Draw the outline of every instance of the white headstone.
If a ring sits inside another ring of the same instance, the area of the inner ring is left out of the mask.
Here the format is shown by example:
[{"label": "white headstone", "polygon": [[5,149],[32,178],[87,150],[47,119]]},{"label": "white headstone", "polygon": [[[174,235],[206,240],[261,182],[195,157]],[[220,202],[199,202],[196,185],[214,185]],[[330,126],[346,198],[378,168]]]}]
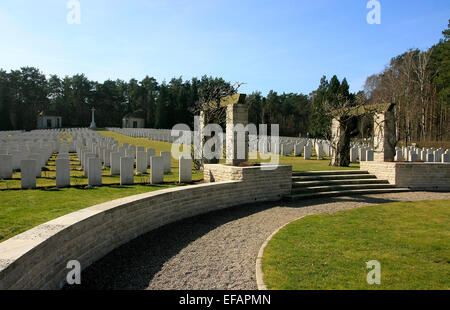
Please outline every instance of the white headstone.
[{"label": "white headstone", "polygon": [[147,173],[147,166],[148,168],[147,159],[147,152],[143,151],[137,151],[136,162],[136,172],[139,173]]},{"label": "white headstone", "polygon": [[119,175],[120,173],[120,163],[121,153],[117,152],[111,152],[110,155],[110,174],[113,175]]},{"label": "white headstone", "polygon": [[111,152],[110,149],[105,148],[103,151],[103,158],[104,166],[106,167],[110,167],[110,162],[111,158],[110,156]]},{"label": "white headstone", "polygon": [[161,152],[160,155],[163,159],[163,168],[164,174],[169,174],[171,171],[171,153],[169,152]]},{"label": "white headstone", "polygon": [[29,159],[31,160],[22,160],[20,164],[21,168],[21,183],[22,189],[25,189],[36,188],[36,166],[38,166],[37,161],[33,159]]},{"label": "white headstone", "polygon": [[366,153],[366,160],[369,161],[374,161],[374,151],[372,150],[367,150]]},{"label": "white headstone", "polygon": [[35,166],[35,176],[38,178],[40,178],[42,174],[41,161],[42,161],[41,156],[40,154],[34,153],[29,156],[30,159],[35,160],[36,165]]},{"label": "white headstone", "polygon": [[311,158],[312,154],[312,146],[309,144],[307,144],[304,148],[304,158],[305,160],[309,160]]},{"label": "white headstone", "polygon": [[190,158],[180,157],[179,160],[179,182],[182,183],[187,183],[192,182],[192,159]]},{"label": "white headstone", "polygon": [[134,158],[132,157],[121,157],[120,160],[120,184],[123,185],[130,185],[134,184]]},{"label": "white headstone", "polygon": [[155,149],[151,148],[148,148],[147,150],[148,166],[151,167],[151,157],[156,156],[156,152]]},{"label": "white headstone", "polygon": [[153,156],[152,158],[151,156],[151,184],[158,184],[163,183],[164,167],[164,161],[162,157]]},{"label": "white headstone", "polygon": [[56,186],[59,187],[66,187],[70,186],[70,163],[69,159],[63,158],[61,158],[56,160]]},{"label": "white headstone", "polygon": [[102,163],[100,158],[96,157],[93,157],[88,159],[88,185],[91,186],[98,186],[102,185]]},{"label": "white headstone", "polygon": [[12,178],[13,172],[12,159],[13,159],[12,155],[0,155],[0,179],[8,179]]}]

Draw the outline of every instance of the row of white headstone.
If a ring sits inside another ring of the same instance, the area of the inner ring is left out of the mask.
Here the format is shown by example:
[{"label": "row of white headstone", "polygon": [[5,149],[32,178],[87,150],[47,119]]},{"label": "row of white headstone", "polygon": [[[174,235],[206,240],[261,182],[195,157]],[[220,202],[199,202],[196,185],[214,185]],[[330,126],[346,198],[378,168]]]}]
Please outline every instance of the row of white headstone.
[{"label": "row of white headstone", "polygon": [[[299,156],[303,155],[305,159],[311,159],[313,147],[315,149],[318,159],[331,155],[331,146],[329,140],[312,139],[297,137],[288,137],[280,136],[278,139],[278,144],[272,146],[272,141],[270,136],[260,136],[251,134],[248,136],[249,152],[259,151],[264,154],[272,153],[286,156],[294,153],[295,156]],[[157,141],[168,142],[175,142],[177,137],[171,136],[171,130],[163,129],[150,129],[118,128],[108,128],[108,130],[136,138],[146,138]],[[188,131],[191,136],[191,141],[194,141],[194,131]],[[223,147],[226,148],[226,140],[224,136]]]},{"label": "row of white headstone", "polygon": [[[56,186],[61,187],[70,186],[70,164],[69,153],[76,151],[88,180],[88,184],[93,186],[102,185],[102,165],[110,168],[112,175],[120,174],[121,184],[134,184],[134,163],[136,158],[137,173],[146,173],[149,166],[151,170],[151,184],[163,183],[163,175],[171,172],[171,152],[161,152],[161,156],[155,156],[155,149],[146,150],[142,147],[130,146],[126,144],[119,148],[118,143],[111,138],[103,137],[96,132],[88,129],[70,129],[66,131],[54,130],[34,131],[30,133],[18,133],[0,136],[0,179],[11,179],[15,169],[20,169],[21,173],[22,188],[36,188],[36,178],[41,177],[42,169],[54,153],[58,154],[56,160]],[[192,182],[192,159],[180,157],[179,182],[184,183]],[[71,143],[67,142],[67,135],[71,136]]]},{"label": "row of white headstone", "polygon": [[61,139],[62,132],[57,130],[40,131],[24,132],[19,131],[0,134],[0,179],[12,179],[13,171],[21,169],[21,179],[23,188],[36,188],[36,178],[42,177],[42,168],[45,167],[48,161],[54,152],[58,152],[63,146]]},{"label": "row of white headstone", "polygon": [[[76,137],[76,150],[85,174],[88,178],[88,185],[95,186],[101,185],[102,166],[110,169],[110,175],[120,175],[120,181],[121,185],[129,185],[134,183],[134,167],[136,161],[136,174],[142,174],[147,173],[150,167],[150,184],[157,184],[163,183],[163,175],[171,172],[171,152],[161,152],[160,156],[156,156],[155,150],[151,148],[138,147],[124,143],[121,147],[114,139],[105,137],[93,132],[87,136]],[[180,167],[179,172],[179,183],[188,183],[192,181],[192,159],[181,157],[179,160]]]},{"label": "row of white headstone", "polygon": [[404,148],[396,147],[396,153],[395,160],[398,161],[405,160],[403,161],[413,162],[417,161],[426,162],[447,163],[450,162],[449,157],[449,149],[445,149],[441,148],[437,149],[431,148],[418,148],[415,146],[402,147]]}]

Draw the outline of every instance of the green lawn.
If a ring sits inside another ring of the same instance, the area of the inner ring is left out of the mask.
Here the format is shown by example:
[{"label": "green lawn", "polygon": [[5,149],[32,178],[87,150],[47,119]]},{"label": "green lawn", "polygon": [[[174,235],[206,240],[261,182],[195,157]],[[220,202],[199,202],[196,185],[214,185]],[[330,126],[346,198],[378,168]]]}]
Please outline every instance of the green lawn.
[{"label": "green lawn", "polygon": [[111,186],[107,186],[90,189],[76,188],[29,190],[12,190],[0,192],[0,242],[43,223],[72,212],[101,203],[124,197],[167,188],[176,186],[173,184],[165,184],[163,185],[155,185]]},{"label": "green lawn", "polygon": [[[450,289],[450,199],[440,201],[404,202],[367,207],[326,215],[312,215],[287,225],[271,240],[265,250],[263,261],[263,268],[266,284],[269,289],[284,290],[321,289],[414,289]],[[376,260],[381,263],[381,285],[368,285],[366,279],[368,270],[365,262]]]}]

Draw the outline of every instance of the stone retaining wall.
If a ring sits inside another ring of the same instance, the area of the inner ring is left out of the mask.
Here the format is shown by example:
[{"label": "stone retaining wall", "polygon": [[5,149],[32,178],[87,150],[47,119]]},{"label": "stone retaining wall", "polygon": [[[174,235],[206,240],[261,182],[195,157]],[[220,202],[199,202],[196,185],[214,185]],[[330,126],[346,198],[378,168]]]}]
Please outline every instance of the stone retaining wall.
[{"label": "stone retaining wall", "polygon": [[375,175],[380,179],[388,180],[390,184],[393,184],[400,187],[408,187],[414,189],[437,190],[450,190],[450,163],[437,163],[403,162],[370,162],[364,161],[360,163],[360,169]]},{"label": "stone retaining wall", "polygon": [[[228,207],[259,201],[276,200],[283,194],[290,191],[291,177],[287,168],[282,168],[277,172],[273,172],[273,176],[280,174],[274,179],[246,178],[240,181],[230,181],[173,188],[128,197],[93,206],[61,217],[36,227],[12,238],[0,243],[0,289],[57,289],[63,286],[69,269],[65,269],[69,260],[79,260],[83,269],[116,248],[145,233],[172,222],[204,213]],[[250,172],[250,176],[258,173]]]}]

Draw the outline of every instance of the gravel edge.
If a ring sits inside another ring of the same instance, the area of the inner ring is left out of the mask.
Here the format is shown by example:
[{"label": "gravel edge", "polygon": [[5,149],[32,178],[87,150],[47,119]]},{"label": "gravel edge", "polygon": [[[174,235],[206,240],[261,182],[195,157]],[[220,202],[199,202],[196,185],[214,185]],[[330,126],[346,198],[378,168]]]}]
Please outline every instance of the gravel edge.
[{"label": "gravel edge", "polygon": [[256,279],[257,289],[260,290],[268,290],[268,289],[264,281],[264,273],[262,269],[262,261],[264,253],[264,251],[271,239],[282,229],[291,223],[299,220],[305,217],[306,216],[302,216],[294,220],[283,225],[276,230],[265,240],[260,249],[257,256],[256,263]]}]

